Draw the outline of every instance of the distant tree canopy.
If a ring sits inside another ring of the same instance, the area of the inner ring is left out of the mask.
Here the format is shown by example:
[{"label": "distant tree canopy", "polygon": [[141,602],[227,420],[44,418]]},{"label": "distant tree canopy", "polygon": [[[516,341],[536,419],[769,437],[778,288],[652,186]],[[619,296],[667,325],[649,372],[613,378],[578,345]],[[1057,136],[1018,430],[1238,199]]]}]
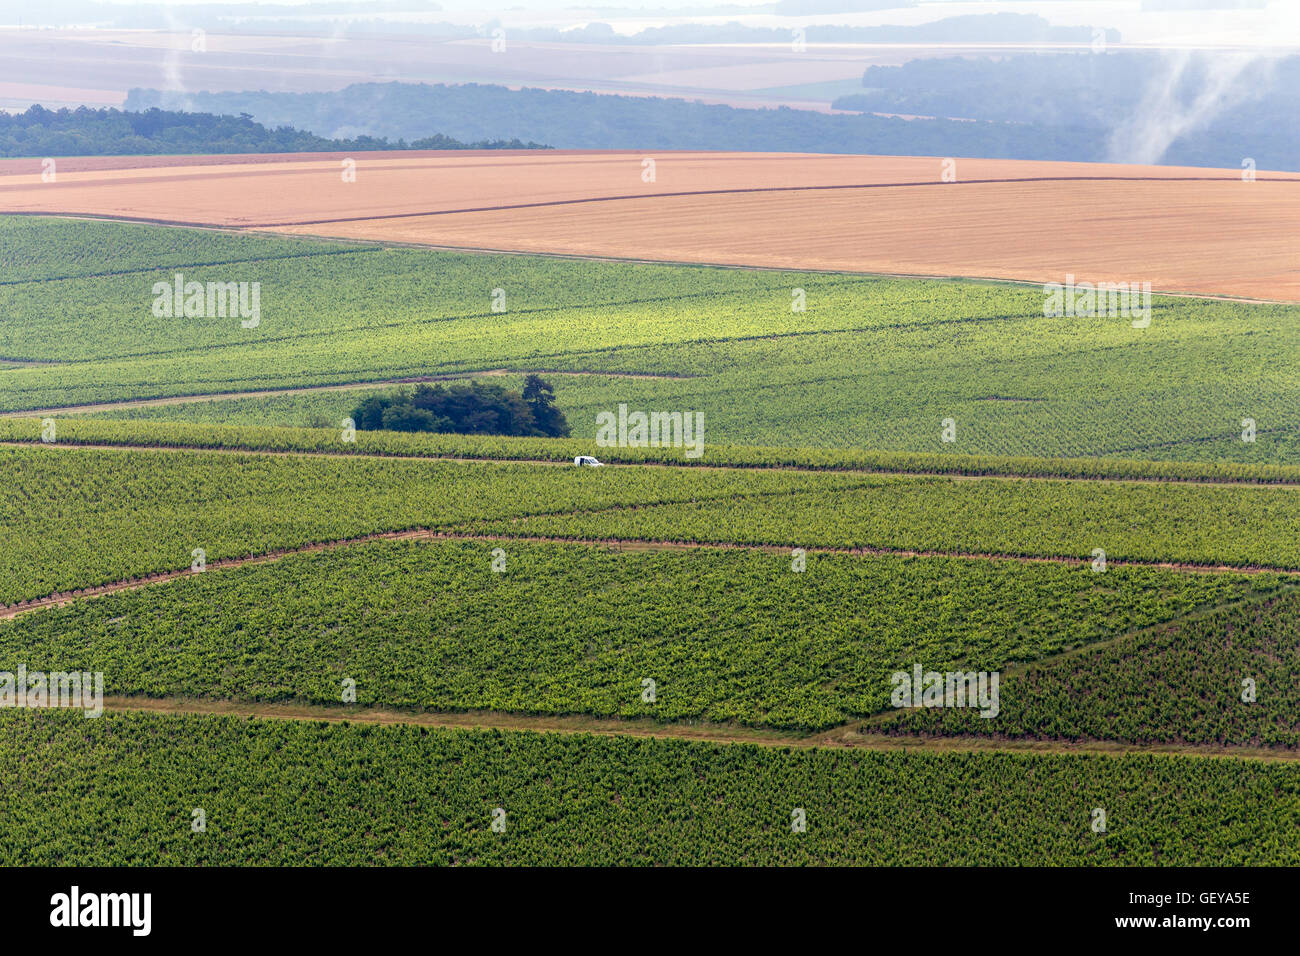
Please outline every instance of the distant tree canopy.
[{"label": "distant tree canopy", "polygon": [[181,112],[154,108],[138,112],[83,107],[50,111],[36,104],[23,113],[12,115],[0,112],[0,157],[258,153],[341,151],[358,152],[393,149],[508,149],[545,148],[518,140],[465,143],[438,133],[407,143],[363,135],[352,139],[331,139],[283,125],[271,130],[243,112],[239,116]]},{"label": "distant tree canopy", "polygon": [[[1237,169],[1247,154],[1261,170],[1300,170],[1300,71],[1300,56],[1259,57],[1249,63],[1213,107],[1202,109],[1222,76],[1223,57],[1203,52],[1186,57],[1151,51],[1092,52],[1091,43],[1079,51],[998,57],[917,58],[899,66],[872,66],[866,70],[865,86],[832,102],[837,109],[863,111],[829,114],[806,109],[753,109],[661,97],[616,95],[471,84],[433,85],[390,82],[349,85],[345,90],[297,94],[247,91],[191,94],[192,108],[227,113],[248,113],[267,125],[286,124],[327,135],[424,136],[431,128],[466,142],[498,135],[545,142],[561,149],[700,150],[806,152],[1087,161],[1155,162]],[[1146,97],[1161,90],[1178,101],[1169,116],[1200,117],[1201,126],[1146,122]],[[167,105],[165,92],[135,89],[125,102],[132,108]],[[1174,136],[1162,158],[1146,158],[1147,145]],[[808,42],[825,42],[809,27]],[[949,118],[905,120],[901,116]]]},{"label": "distant tree canopy", "polygon": [[369,397],[354,410],[352,417],[358,429],[521,436],[569,437],[570,428],[564,415],[554,404],[554,388],[535,373],[526,377],[522,393],[508,390],[503,386],[479,382],[455,383],[448,386],[420,384],[412,391],[400,391],[392,395]]}]

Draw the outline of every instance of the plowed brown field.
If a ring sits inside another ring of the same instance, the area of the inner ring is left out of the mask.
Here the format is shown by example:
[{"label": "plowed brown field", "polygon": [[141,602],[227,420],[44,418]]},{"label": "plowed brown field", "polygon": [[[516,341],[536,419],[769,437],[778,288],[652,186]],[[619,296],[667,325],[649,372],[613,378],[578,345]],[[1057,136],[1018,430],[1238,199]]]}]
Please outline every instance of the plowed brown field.
[{"label": "plowed brown field", "polygon": [[[478,152],[358,153],[355,182],[343,182],[341,154],[60,160],[56,182],[42,182],[38,160],[0,161],[0,211],[102,216],[471,248],[738,265],[1054,281],[1149,281],[1155,290],[1300,301],[1300,174],[1258,172],[1255,182],[1243,182],[1240,170],[962,159],[955,161],[956,182],[943,182],[943,161],[939,158],[725,153],[653,153],[557,151]],[[644,159],[655,159],[653,182],[643,180]]]}]

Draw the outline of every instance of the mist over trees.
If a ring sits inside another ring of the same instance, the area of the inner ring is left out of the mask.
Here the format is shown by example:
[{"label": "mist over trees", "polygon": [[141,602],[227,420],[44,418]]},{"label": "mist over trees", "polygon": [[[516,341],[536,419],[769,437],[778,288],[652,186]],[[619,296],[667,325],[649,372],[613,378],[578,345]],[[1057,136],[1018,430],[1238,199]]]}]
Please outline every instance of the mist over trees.
[{"label": "mist over trees", "polygon": [[[509,138],[567,149],[683,149],[947,156],[1076,161],[1144,161],[1117,155],[1112,143],[1117,127],[1154,131],[1152,116],[1143,113],[1141,98],[1171,65],[1161,54],[1074,54],[1012,56],[1005,65],[986,59],[913,60],[901,67],[868,70],[873,87],[833,102],[837,108],[863,112],[830,114],[798,109],[757,109],[705,104],[682,99],[616,95],[484,85],[380,83],[356,84],[339,91],[298,94],[259,92],[185,94],[195,108],[224,113],[246,113],[269,125],[289,125],[325,136],[348,134],[416,140],[433,129],[462,141]],[[1300,57],[1260,62],[1243,75],[1240,88],[1259,94],[1171,134],[1153,162],[1235,169],[1248,156],[1262,169],[1300,170]],[[168,104],[168,93],[136,89],[127,96],[129,110]],[[1187,65],[1180,82],[1193,88],[1198,67]],[[1278,116],[1294,116],[1298,122],[1278,122]],[[1050,102],[1060,90],[1060,106]]]},{"label": "mist over trees", "polygon": [[[288,124],[329,136],[337,131],[413,139],[434,128],[463,141],[503,136],[569,149],[689,149],[913,155],[957,155],[1041,159],[1100,159],[1104,151],[1088,137],[1063,130],[1044,131],[1028,124],[974,123],[951,120],[911,120],[873,115],[829,114],[797,109],[744,109],[671,98],[628,96],[485,85],[359,83],[336,92],[294,94],[259,92],[185,94],[194,107],[214,112],[247,113],[270,125]],[[126,103],[128,109],[145,108],[169,102],[163,91],[131,90]]]},{"label": "mist over trees", "polygon": [[1105,146],[1104,160],[1198,166],[1236,167],[1248,156],[1262,169],[1300,169],[1300,57],[1228,56],[1205,52],[1156,52],[1106,51],[1023,55],[1000,58],[919,58],[898,66],[870,66],[863,74],[863,92],[839,97],[831,104],[837,109],[1029,124],[1040,130],[1087,130],[1094,141]]}]

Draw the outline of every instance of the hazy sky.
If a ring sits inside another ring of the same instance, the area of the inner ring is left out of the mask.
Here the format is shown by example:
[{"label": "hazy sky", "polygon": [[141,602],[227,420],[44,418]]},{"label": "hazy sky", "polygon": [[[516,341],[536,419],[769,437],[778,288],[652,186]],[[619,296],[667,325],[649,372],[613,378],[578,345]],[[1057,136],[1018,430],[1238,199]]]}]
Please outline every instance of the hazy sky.
[{"label": "hazy sky", "polygon": [[[771,0],[588,0],[600,12],[584,15],[582,0],[438,0],[441,11],[401,15],[394,19],[444,20],[477,24],[493,19],[570,27],[594,20],[612,22],[620,32],[687,20],[716,23],[737,20],[751,26],[834,24],[861,26],[922,23],[949,16],[1003,11],[1038,14],[1057,26],[1086,25],[1119,29],[1125,42],[1175,47],[1245,46],[1277,49],[1300,48],[1300,0],[1271,0],[1265,9],[1143,12],[1141,0],[920,0],[920,5],[858,14],[821,14],[793,20],[759,12],[747,14],[740,10],[707,17],[690,14],[690,10],[722,5],[759,6]],[[0,23],[39,22],[41,5],[30,0],[0,0]],[[311,16],[311,0],[232,0],[246,10],[260,6],[301,6],[303,16]],[[352,0],[351,8],[358,16],[369,19],[382,14],[380,0]],[[108,9],[134,6],[156,8],[158,4],[124,0],[100,0]],[[221,0],[167,0],[167,5],[179,8],[194,4],[219,5]],[[626,17],[605,12],[612,9],[627,10]]]}]

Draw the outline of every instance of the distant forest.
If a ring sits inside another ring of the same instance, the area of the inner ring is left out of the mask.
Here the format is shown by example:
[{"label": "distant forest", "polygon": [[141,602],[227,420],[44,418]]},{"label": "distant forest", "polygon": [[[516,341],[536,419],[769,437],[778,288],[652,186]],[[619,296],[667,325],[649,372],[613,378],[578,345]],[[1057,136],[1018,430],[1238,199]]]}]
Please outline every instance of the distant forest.
[{"label": "distant forest", "polygon": [[[863,93],[841,96],[832,103],[835,108],[1006,121],[1042,122],[1055,124],[1080,123],[1101,128],[1133,115],[1155,81],[1168,82],[1169,106],[1189,108],[1225,66],[1224,60],[1203,53],[1185,54],[1176,60],[1155,52],[1110,51],[1100,55],[1081,53],[1033,53],[995,59],[958,57],[918,58],[897,66],[870,66],[862,76]],[[1262,57],[1243,63],[1236,86],[1245,97],[1231,102],[1235,109],[1249,102],[1264,104],[1269,115],[1296,118],[1300,95],[1300,56],[1272,59]]]},{"label": "distant forest", "polygon": [[84,108],[51,111],[36,104],[21,114],[0,114],[0,157],[208,154],[349,151],[355,152],[394,149],[508,149],[545,148],[530,142],[493,140],[467,143],[439,134],[392,142],[382,137],[361,136],[350,139],[329,138],[283,125],[270,129],[247,115],[224,115],[173,111],[154,108],[140,112]]},{"label": "distant forest", "polygon": [[[1038,57],[1012,58],[1006,68],[990,60],[923,60],[867,76],[883,85],[835,104],[861,113],[826,114],[808,110],[735,108],[672,98],[625,96],[474,84],[455,85],[388,83],[357,84],[332,93],[189,93],[180,101],[209,112],[251,115],[267,125],[291,125],[326,137],[342,133],[413,140],[433,130],[470,142],[494,136],[545,142],[559,149],[688,149],[947,156],[1104,162],[1113,160],[1237,168],[1247,156],[1261,169],[1300,170],[1300,123],[1293,121],[1300,82],[1291,82],[1300,57],[1276,62],[1258,83],[1243,82],[1246,97],[1185,125],[1155,124],[1141,97],[1170,64],[1154,53],[1145,65],[1130,66],[1119,54],[1076,53],[1041,57],[1042,76],[1033,77]],[[130,91],[125,105],[131,109],[177,105],[176,94],[137,89]],[[1050,103],[1048,90],[1063,89],[1061,108]],[[906,119],[876,113],[893,113],[934,118]],[[1182,75],[1190,84],[1197,70],[1188,66]]]},{"label": "distant forest", "polygon": [[1028,54],[997,59],[960,57],[915,59],[899,66],[871,66],[864,71],[863,92],[839,97],[832,104],[836,109],[1028,124],[1039,130],[1085,128],[1098,143],[1116,142],[1114,159],[1179,165],[1236,167],[1248,156],[1262,169],[1300,169],[1300,56],[1237,58],[1208,54],[1113,51],[1101,53]]},{"label": "distant forest", "polygon": [[987,156],[991,158],[1100,159],[1102,148],[1093,135],[1066,130],[1042,130],[1027,124],[974,123],[951,120],[913,121],[868,115],[836,115],[796,109],[743,109],[678,99],[531,89],[513,90],[497,85],[390,83],[355,84],[335,93],[187,93],[182,99],[163,91],[131,89],[125,108],[138,109],[188,102],[194,108],[221,113],[247,113],[269,125],[288,124],[326,136],[342,131],[408,139],[424,135],[431,127],[463,140],[478,140],[494,131],[524,140],[541,140],[561,149],[703,149],[759,151]]}]

